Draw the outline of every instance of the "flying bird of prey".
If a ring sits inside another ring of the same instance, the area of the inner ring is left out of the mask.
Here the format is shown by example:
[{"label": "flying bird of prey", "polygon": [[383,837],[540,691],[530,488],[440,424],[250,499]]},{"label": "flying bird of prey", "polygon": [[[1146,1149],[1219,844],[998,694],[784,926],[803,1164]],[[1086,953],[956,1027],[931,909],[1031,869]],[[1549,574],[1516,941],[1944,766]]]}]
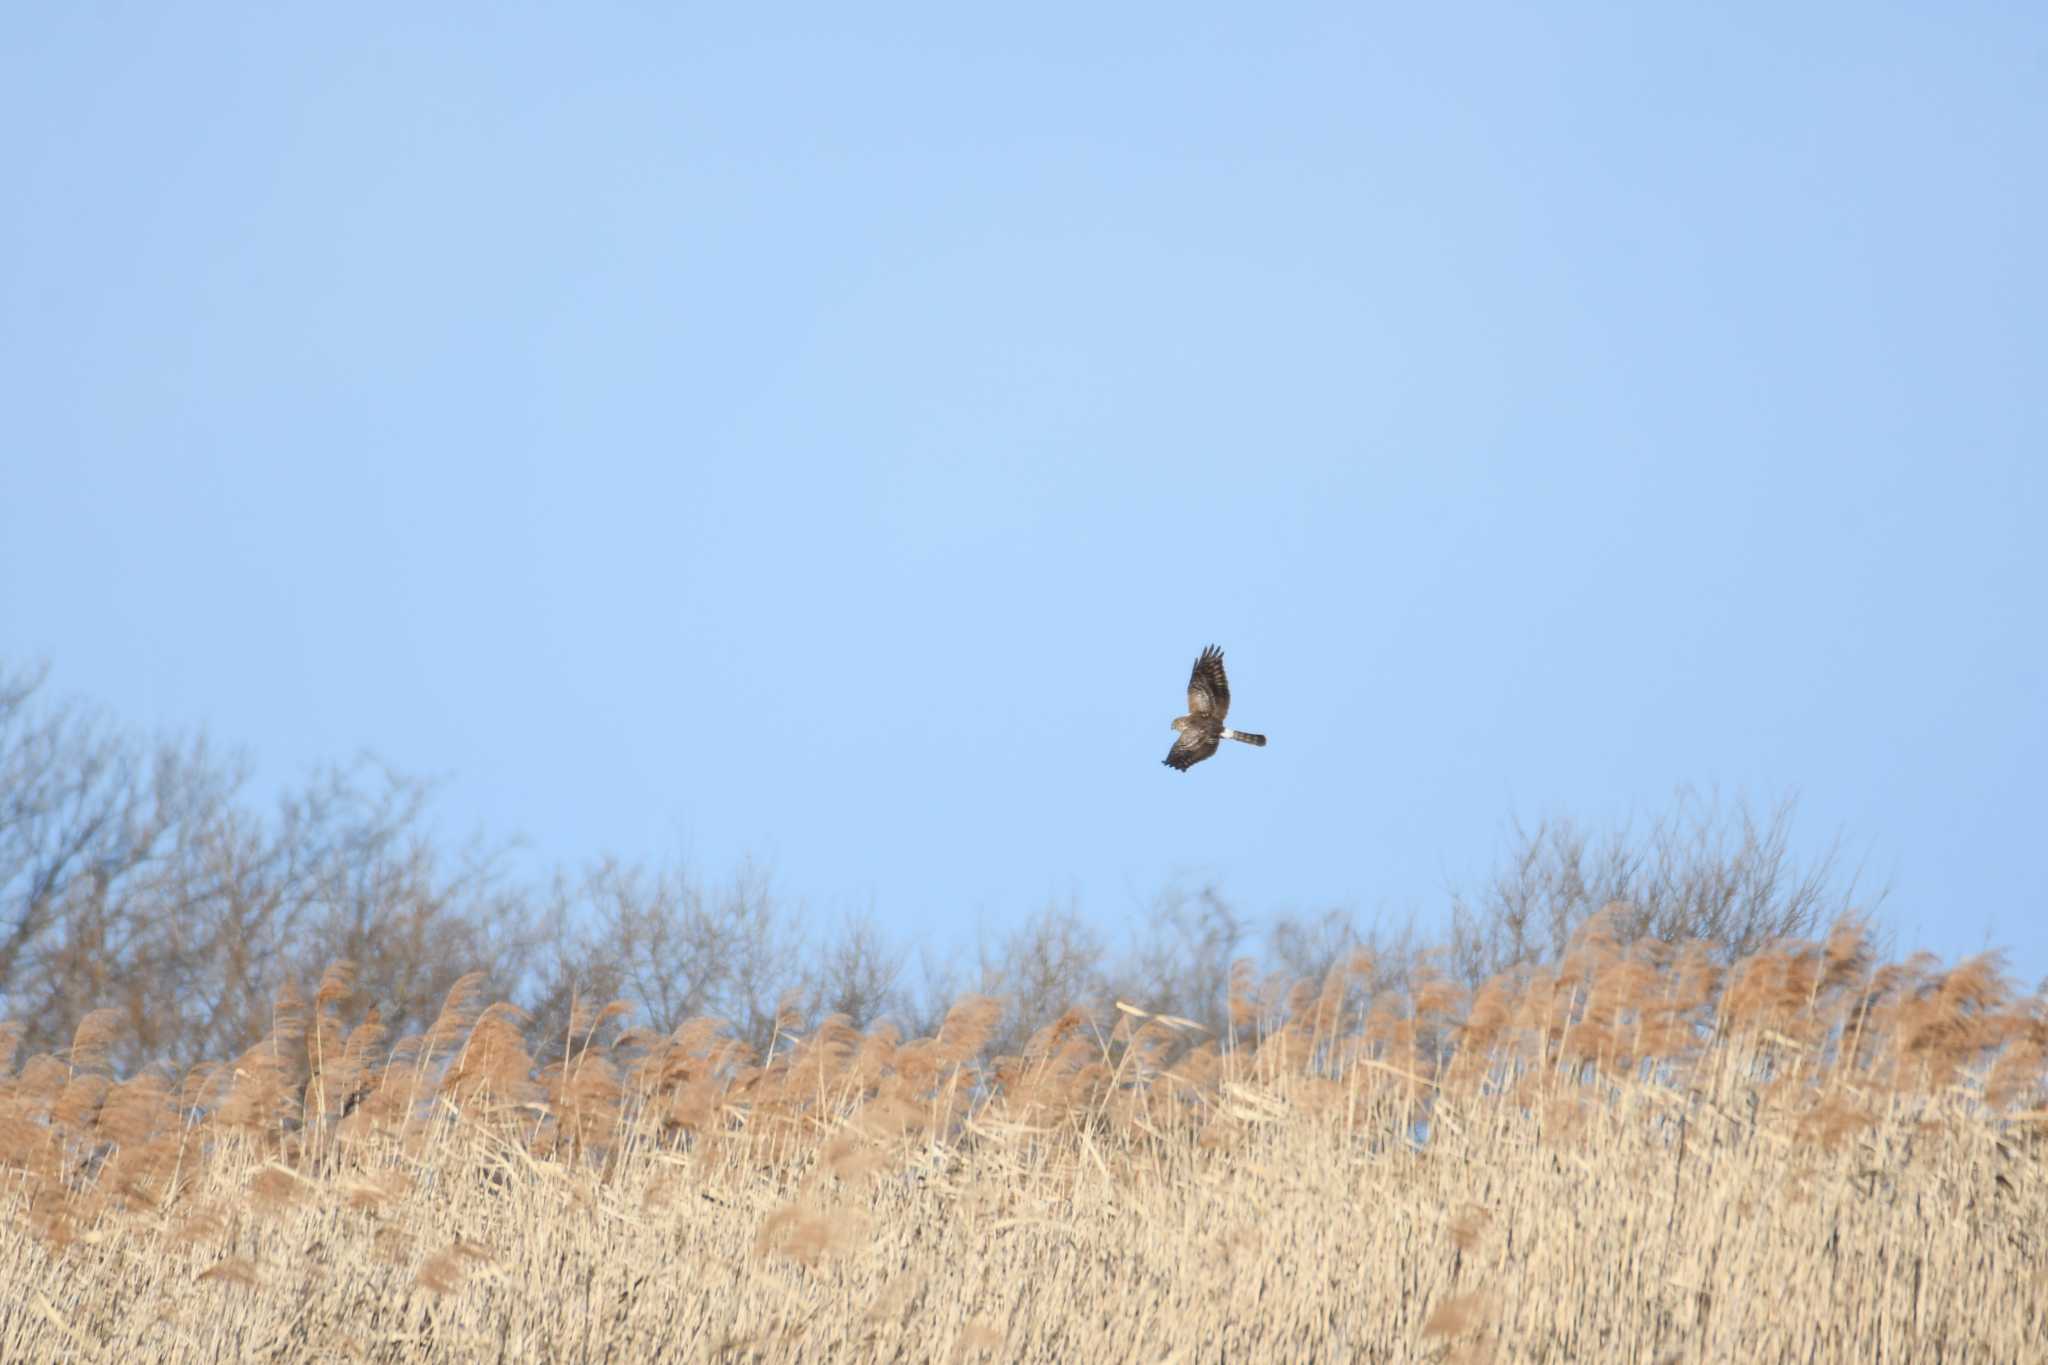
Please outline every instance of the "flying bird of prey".
[{"label": "flying bird of prey", "polygon": [[1258,747],[1268,743],[1264,735],[1232,730],[1224,724],[1230,704],[1230,694],[1221,650],[1211,644],[1198,658],[1193,668],[1188,689],[1189,714],[1172,720],[1172,727],[1180,735],[1163,763],[1181,772],[1214,754],[1223,739],[1233,739]]}]

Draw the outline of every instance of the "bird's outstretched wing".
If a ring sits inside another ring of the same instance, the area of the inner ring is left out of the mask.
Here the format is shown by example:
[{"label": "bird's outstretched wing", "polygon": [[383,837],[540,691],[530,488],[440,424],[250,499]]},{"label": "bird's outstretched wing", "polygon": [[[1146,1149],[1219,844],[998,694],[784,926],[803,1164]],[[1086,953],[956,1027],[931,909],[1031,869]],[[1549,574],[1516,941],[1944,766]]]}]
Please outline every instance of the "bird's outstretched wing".
[{"label": "bird's outstretched wing", "polygon": [[1198,658],[1193,668],[1188,689],[1189,709],[1192,716],[1221,723],[1226,716],[1231,700],[1221,649],[1211,644]]},{"label": "bird's outstretched wing", "polygon": [[1220,745],[1220,727],[1205,727],[1189,727],[1181,733],[1164,761],[1165,765],[1184,772],[1193,765],[1216,753]]}]

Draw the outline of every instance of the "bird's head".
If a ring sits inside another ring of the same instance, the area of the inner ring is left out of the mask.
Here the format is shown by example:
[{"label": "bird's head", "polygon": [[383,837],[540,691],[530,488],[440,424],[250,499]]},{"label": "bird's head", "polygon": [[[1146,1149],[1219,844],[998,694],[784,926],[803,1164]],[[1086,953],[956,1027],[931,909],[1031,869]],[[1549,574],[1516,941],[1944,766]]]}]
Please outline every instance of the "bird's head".
[{"label": "bird's head", "polygon": [[1189,717],[1183,716],[1177,717],[1171,722],[1171,728],[1178,733],[1186,730]]}]

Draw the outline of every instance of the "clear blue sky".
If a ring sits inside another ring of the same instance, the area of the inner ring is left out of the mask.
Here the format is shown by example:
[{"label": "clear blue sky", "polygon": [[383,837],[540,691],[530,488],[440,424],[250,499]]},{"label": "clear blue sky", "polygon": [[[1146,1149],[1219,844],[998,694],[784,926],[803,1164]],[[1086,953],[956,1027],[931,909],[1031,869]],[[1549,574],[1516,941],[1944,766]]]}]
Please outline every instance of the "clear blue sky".
[{"label": "clear blue sky", "polygon": [[[1676,784],[1803,796],[1800,830],[1869,864],[1904,940],[1954,954],[2005,942],[2029,979],[2048,971],[2044,706],[2048,487],[2048,7],[2015,6],[1033,6],[1018,10],[589,6],[13,6],[0,45],[0,650],[140,726],[205,727],[279,784],[368,746],[408,771],[446,775],[445,820],[529,837],[539,859],[685,856],[715,876],[752,851],[820,915],[870,903],[900,933],[943,939],[1071,894],[1109,929],[1166,881],[1213,875],[1250,912],[1328,905],[1436,923],[1449,885],[1481,879],[1512,812],[1600,821],[1665,806]],[[1192,656],[1212,639],[1229,651],[1240,723],[1273,736],[1179,776],[1160,766]]]}]

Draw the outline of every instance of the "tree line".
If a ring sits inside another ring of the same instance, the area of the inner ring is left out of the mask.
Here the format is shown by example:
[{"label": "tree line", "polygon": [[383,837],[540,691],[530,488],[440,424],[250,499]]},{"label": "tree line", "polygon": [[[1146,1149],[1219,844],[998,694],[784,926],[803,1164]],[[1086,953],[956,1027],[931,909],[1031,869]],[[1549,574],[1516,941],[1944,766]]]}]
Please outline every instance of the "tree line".
[{"label": "tree line", "polygon": [[1363,923],[1347,908],[1251,916],[1212,885],[1163,889],[1116,940],[1071,902],[1050,904],[949,958],[898,941],[871,911],[819,921],[753,864],[710,879],[687,867],[602,860],[535,878],[511,873],[510,845],[440,838],[430,819],[434,785],[369,758],[325,768],[268,803],[252,798],[246,761],[219,753],[203,735],[145,736],[82,701],[48,696],[46,669],[0,663],[0,1021],[14,1020],[28,1052],[61,1050],[89,1011],[116,1010],[116,1064],[188,1064],[234,1055],[268,1032],[278,990],[317,982],[332,963],[352,962],[352,1005],[376,1009],[393,1037],[426,1029],[457,979],[480,970],[492,996],[520,1006],[537,1056],[562,1037],[578,1005],[626,1001],[632,1025],[667,1032],[688,1018],[715,1017],[758,1049],[802,1022],[842,1014],[858,1029],[886,1018],[912,1037],[931,1034],[957,997],[980,992],[1006,1001],[995,1051],[1009,1050],[1073,1005],[1106,1014],[1118,1000],[1226,1033],[1234,983],[1317,981],[1364,949],[1374,965],[1362,988],[1412,984],[1418,973],[1471,987],[1498,973],[1555,961],[1591,915],[1605,911],[1619,940],[1708,941],[1728,960],[1782,938],[1812,938],[1868,908],[1834,846],[1803,859],[1793,847],[1793,800],[1763,808],[1684,793],[1648,822],[1595,831],[1562,817],[1512,826],[1496,864],[1474,889],[1449,891],[1446,917],[1433,928]]}]

